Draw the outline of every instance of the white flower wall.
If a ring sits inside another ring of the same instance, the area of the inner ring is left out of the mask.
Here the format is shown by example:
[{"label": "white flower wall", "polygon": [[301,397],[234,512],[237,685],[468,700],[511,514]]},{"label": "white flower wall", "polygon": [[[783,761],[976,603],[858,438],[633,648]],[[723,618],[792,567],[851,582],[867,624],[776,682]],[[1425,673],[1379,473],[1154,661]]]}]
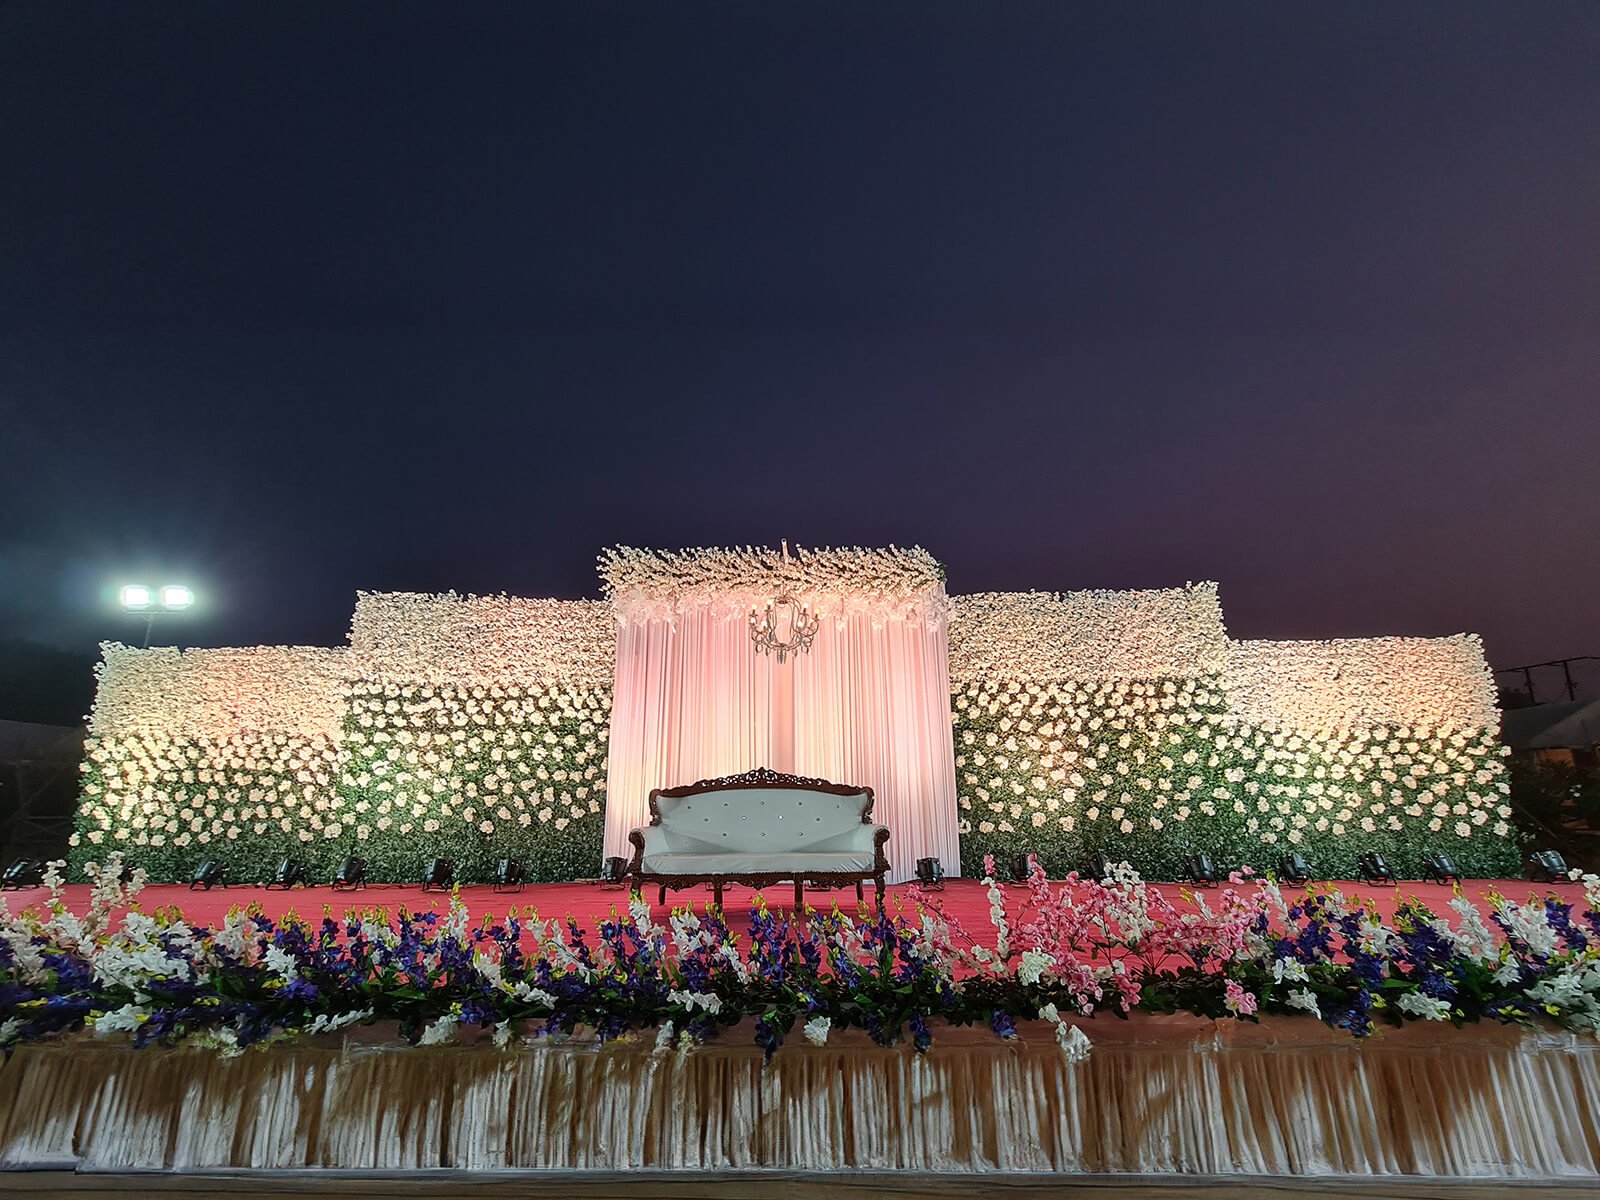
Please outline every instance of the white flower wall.
[{"label": "white flower wall", "polygon": [[337,837],[341,746],[351,653],[343,648],[134,649],[114,643],[105,645],[83,768],[82,792],[72,844],[72,864],[76,870],[116,849],[159,879],[181,879],[203,858],[229,862],[240,880],[268,872],[279,856],[303,856]]},{"label": "white flower wall", "polygon": [[1090,591],[1071,593],[987,593],[952,596],[949,635],[952,682],[959,685],[986,678],[1032,681],[1150,680],[1217,676],[1227,668],[1229,647],[1215,583],[1200,583],[1172,589],[1136,591]]},{"label": "white flower wall", "polygon": [[534,880],[561,880],[595,876],[599,861],[603,830],[610,692],[594,687],[555,683],[540,685],[444,685],[365,681],[352,689],[340,796],[350,850],[368,858],[371,870],[384,879],[420,878],[421,854],[454,857],[462,879],[488,879],[498,857],[524,858]]},{"label": "white flower wall", "polygon": [[964,868],[973,873],[984,856],[1036,851],[1051,872],[1064,873],[1097,852],[1129,858],[1155,878],[1179,876],[1185,855],[1204,850],[1225,863],[1271,867],[1282,852],[1299,851],[1324,873],[1349,877],[1361,851],[1380,851],[1403,871],[1415,872],[1426,849],[1446,850],[1470,873],[1501,876],[1517,866],[1489,673],[1477,638],[1380,639],[1303,643],[1229,642],[1212,584],[1164,592],[992,595],[953,598],[951,625],[953,712]]},{"label": "white flower wall", "polygon": [[1495,690],[1480,638],[1462,635],[1443,638],[1383,638],[1301,642],[1235,641],[1228,647],[1227,678],[1231,711],[1241,719],[1257,724],[1327,734],[1374,726],[1409,726],[1441,731],[1476,730],[1499,725]]},{"label": "white flower wall", "polygon": [[352,624],[352,648],[363,674],[349,696],[342,794],[357,818],[356,833],[373,870],[388,878],[413,878],[420,871],[419,848],[456,859],[461,878],[488,878],[498,857],[524,858],[535,881],[594,877],[601,856],[615,637],[615,618],[604,602],[361,592]]},{"label": "white flower wall", "polygon": [[[1130,859],[1153,878],[1178,875],[1185,854],[1205,850],[1227,863],[1270,867],[1282,852],[1299,849],[1324,873],[1350,875],[1360,851],[1382,850],[1404,872],[1415,872],[1424,849],[1448,850],[1469,873],[1504,876],[1517,868],[1491,681],[1477,638],[1391,638],[1302,643],[1229,641],[1213,583],[1160,591],[957,595],[948,601],[952,710],[963,868],[975,874],[984,855],[1034,851],[1059,875],[1097,852]],[[374,879],[414,880],[434,853],[456,858],[464,878],[485,878],[498,857],[526,858],[535,879],[592,876],[602,847],[617,618],[613,603],[362,592],[348,648],[135,649],[108,643],[87,744],[73,868],[118,849],[160,879],[184,879],[202,857],[228,861],[236,880],[263,879],[281,857],[296,857],[325,877],[346,853],[368,858]],[[817,553],[807,568],[831,580],[860,574],[860,604],[914,605],[939,571],[923,551]],[[601,571],[618,607],[636,602],[644,576],[665,571],[685,595],[698,596],[743,562],[736,550],[670,557],[614,550]]]},{"label": "white flower wall", "polygon": [[614,628],[607,606],[596,602],[364,593],[359,597],[349,649],[143,650],[107,645],[92,723],[72,858],[76,870],[115,847],[158,879],[184,879],[203,857],[226,861],[235,880],[265,879],[281,857],[294,857],[325,878],[347,853],[366,857],[373,879],[415,880],[430,855],[452,856],[465,879],[487,878],[498,857],[524,857],[535,879],[565,879],[594,875],[602,838]]},{"label": "white flower wall", "polygon": [[403,593],[360,592],[352,621],[351,647],[363,677],[437,683],[535,686],[557,682],[609,690],[615,666],[616,624],[610,605],[604,602]]}]

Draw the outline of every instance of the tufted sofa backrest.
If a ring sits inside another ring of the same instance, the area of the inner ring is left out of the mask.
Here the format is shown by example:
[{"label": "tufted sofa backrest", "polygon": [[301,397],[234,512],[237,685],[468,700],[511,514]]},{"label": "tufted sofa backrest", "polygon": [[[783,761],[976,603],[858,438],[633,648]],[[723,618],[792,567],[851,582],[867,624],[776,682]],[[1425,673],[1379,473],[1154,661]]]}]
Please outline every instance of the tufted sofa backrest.
[{"label": "tufted sofa backrest", "polygon": [[673,849],[680,852],[699,850],[778,853],[809,850],[825,852],[871,845],[871,827],[861,821],[870,799],[866,791],[842,795],[796,787],[722,788],[680,797],[659,796],[656,803]]}]

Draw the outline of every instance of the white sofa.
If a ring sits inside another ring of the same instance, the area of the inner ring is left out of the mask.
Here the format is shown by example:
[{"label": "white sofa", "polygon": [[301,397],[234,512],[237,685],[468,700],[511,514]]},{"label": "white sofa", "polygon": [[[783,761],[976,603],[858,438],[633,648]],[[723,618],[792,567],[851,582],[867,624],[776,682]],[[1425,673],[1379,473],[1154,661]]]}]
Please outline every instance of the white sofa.
[{"label": "white sofa", "polygon": [[873,789],[786,775],[762,768],[739,775],[650,792],[651,823],[629,832],[634,851],[628,870],[636,888],[656,886],[663,904],[668,889],[711,884],[716,907],[721,907],[724,884],[737,883],[760,887],[793,880],[796,909],[802,906],[804,885],[855,886],[858,902],[866,879],[876,879],[879,906],[889,865],[884,850],[890,830],[872,822]]}]

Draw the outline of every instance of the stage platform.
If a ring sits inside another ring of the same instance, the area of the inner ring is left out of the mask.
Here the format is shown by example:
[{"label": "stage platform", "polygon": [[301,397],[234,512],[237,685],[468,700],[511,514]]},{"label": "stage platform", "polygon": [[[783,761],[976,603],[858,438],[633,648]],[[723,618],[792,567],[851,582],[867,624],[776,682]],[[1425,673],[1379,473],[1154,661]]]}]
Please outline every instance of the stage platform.
[{"label": "stage platform", "polygon": [[[1259,1023],[1140,1012],[1127,1020],[1105,1013],[1076,1021],[1093,1044],[1081,1061],[1063,1056],[1050,1023],[1019,1021],[1017,1038],[1003,1042],[986,1028],[938,1025],[930,1052],[874,1044],[860,1029],[839,1030],[820,1047],[794,1037],[766,1062],[748,1021],[685,1055],[657,1049],[646,1034],[611,1041],[526,1039],[503,1051],[476,1033],[455,1045],[407,1046],[391,1023],[295,1040],[231,1057],[192,1047],[138,1049],[85,1035],[19,1046],[0,1070],[0,1194],[73,1195],[130,1177],[151,1194],[299,1194],[303,1191],[425,1195],[479,1188],[516,1195],[942,1196],[983,1183],[998,1194],[1046,1194],[1068,1182],[1092,1195],[1276,1194],[1424,1196],[1513,1181],[1559,1193],[1600,1185],[1600,1040],[1551,1029],[1413,1022],[1358,1040],[1309,1018],[1269,1017]],[[155,886],[138,899],[146,912],[171,905],[199,924],[251,903],[274,915],[370,907],[444,910],[451,896],[402,885],[348,892]],[[629,894],[580,883],[461,891],[474,917],[526,908],[593,927]],[[1452,890],[1413,882],[1387,889],[1343,882],[1345,894],[1369,897],[1386,916],[1410,896],[1442,911]],[[988,929],[988,898],[976,880],[950,880],[939,902],[976,932]],[[1489,895],[1583,897],[1579,886],[1479,879],[1463,890],[1486,910]],[[729,915],[748,910],[754,893],[738,888],[728,898]],[[817,892],[816,905],[854,904],[854,894]],[[704,888],[671,897],[671,905],[708,903]],[[911,888],[895,886],[888,905],[911,907]],[[46,895],[6,893],[13,911]],[[87,888],[66,892],[68,907],[84,907]],[[779,887],[767,897],[777,907],[793,894]]]},{"label": "stage platform", "polygon": [[1017,1039],[1001,1043],[986,1029],[941,1026],[928,1053],[874,1044],[859,1030],[836,1032],[826,1046],[788,1043],[767,1063],[746,1024],[685,1055],[655,1052],[650,1038],[527,1043],[505,1052],[483,1041],[413,1048],[379,1025],[226,1057],[201,1049],[138,1049],[86,1037],[22,1046],[0,1068],[0,1168],[97,1172],[327,1169],[368,1173],[646,1170],[693,1174],[753,1170],[991,1175],[1480,1179],[1600,1184],[1600,1042],[1572,1034],[1485,1025],[1466,1030],[1412,1023],[1359,1041],[1311,1020],[1273,1018],[1258,1024],[1153,1015],[1121,1020],[1105,1015],[1083,1022],[1094,1048],[1082,1061],[1067,1061],[1044,1022],[1019,1022]]},{"label": "stage platform", "polygon": [[[114,1195],[132,1200],[236,1200],[246,1196],[279,1200],[318,1200],[331,1194],[373,1200],[454,1200],[468,1193],[486,1200],[950,1200],[971,1198],[975,1185],[970,1176],[860,1171],[829,1173],[778,1171],[734,1171],[685,1177],[679,1173],[648,1171],[596,1173],[542,1172],[518,1173],[436,1172],[419,1175],[369,1175],[321,1172],[218,1172],[198,1174],[109,1174],[53,1172],[14,1174],[5,1180],[16,1200],[85,1200]],[[1287,1179],[1244,1181],[1237,1178],[1201,1179],[1144,1176],[1064,1179],[1058,1175],[1014,1174],[985,1176],[982,1192],[995,1200],[1029,1200],[1066,1196],[1076,1200],[1286,1200],[1504,1200],[1506,1186],[1469,1180]],[[1516,1200],[1575,1200],[1593,1193],[1593,1183],[1578,1181],[1566,1184],[1518,1184]]]}]

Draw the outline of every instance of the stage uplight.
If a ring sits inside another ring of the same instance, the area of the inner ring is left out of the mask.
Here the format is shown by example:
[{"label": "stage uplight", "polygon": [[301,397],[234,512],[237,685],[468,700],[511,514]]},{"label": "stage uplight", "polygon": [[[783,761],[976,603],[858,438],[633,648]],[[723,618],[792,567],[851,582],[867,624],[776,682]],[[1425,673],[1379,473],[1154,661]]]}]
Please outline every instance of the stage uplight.
[{"label": "stage uplight", "polygon": [[1393,870],[1387,863],[1385,856],[1376,852],[1366,852],[1358,856],[1358,868],[1364,881],[1371,885],[1384,884],[1396,885],[1397,879]]},{"label": "stage uplight", "polygon": [[1209,855],[1202,852],[1189,855],[1185,860],[1185,871],[1189,878],[1190,882],[1198,886],[1208,887],[1215,886],[1219,880],[1219,873]]},{"label": "stage uplight", "polygon": [[278,865],[272,877],[264,886],[269,890],[276,887],[290,890],[297,884],[305,885],[307,881],[306,871],[300,863],[291,858],[283,858]]},{"label": "stage uplight", "polygon": [[366,887],[366,862],[364,858],[353,856],[345,858],[336,870],[331,886],[334,890],[352,890]]},{"label": "stage uplight", "polygon": [[1019,883],[1026,882],[1030,877],[1038,857],[1033,851],[1025,851],[1014,856],[1010,864],[1012,881]]},{"label": "stage uplight", "polygon": [[925,890],[943,890],[944,869],[940,860],[935,857],[926,857],[917,859],[915,875],[920,886]]},{"label": "stage uplight", "polygon": [[152,603],[152,593],[149,587],[141,585],[126,585],[120,589],[120,602],[123,608],[130,611],[141,611],[149,608]]},{"label": "stage uplight", "polygon": [[161,588],[161,605],[163,609],[170,611],[180,611],[191,607],[194,602],[194,593],[189,587],[181,585],[168,585]]},{"label": "stage uplight", "polygon": [[1531,853],[1528,859],[1529,875],[1533,880],[1552,883],[1568,881],[1569,869],[1564,857],[1559,851],[1552,849],[1540,849]]},{"label": "stage uplight", "polygon": [[189,887],[191,891],[201,887],[210,892],[213,886],[220,885],[226,888],[226,878],[228,867],[213,860],[204,860],[194,870]]},{"label": "stage uplight", "polygon": [[29,888],[42,886],[45,867],[43,863],[32,859],[18,859],[9,865],[0,878],[0,889],[13,888]]},{"label": "stage uplight", "polygon": [[526,866],[524,860],[504,858],[498,861],[494,883],[494,891],[499,892],[510,890],[520,891],[526,879]]},{"label": "stage uplight", "polygon": [[1302,886],[1310,882],[1313,874],[1303,854],[1296,852],[1281,856],[1278,865],[1278,874],[1280,878],[1294,886]]},{"label": "stage uplight", "polygon": [[1450,854],[1439,852],[1428,852],[1423,855],[1423,872],[1424,878],[1436,883],[1442,884],[1461,883],[1461,873]]},{"label": "stage uplight", "polygon": [[421,886],[423,891],[438,890],[451,890],[454,885],[455,862],[451,858],[435,857],[429,860],[425,869]]}]

